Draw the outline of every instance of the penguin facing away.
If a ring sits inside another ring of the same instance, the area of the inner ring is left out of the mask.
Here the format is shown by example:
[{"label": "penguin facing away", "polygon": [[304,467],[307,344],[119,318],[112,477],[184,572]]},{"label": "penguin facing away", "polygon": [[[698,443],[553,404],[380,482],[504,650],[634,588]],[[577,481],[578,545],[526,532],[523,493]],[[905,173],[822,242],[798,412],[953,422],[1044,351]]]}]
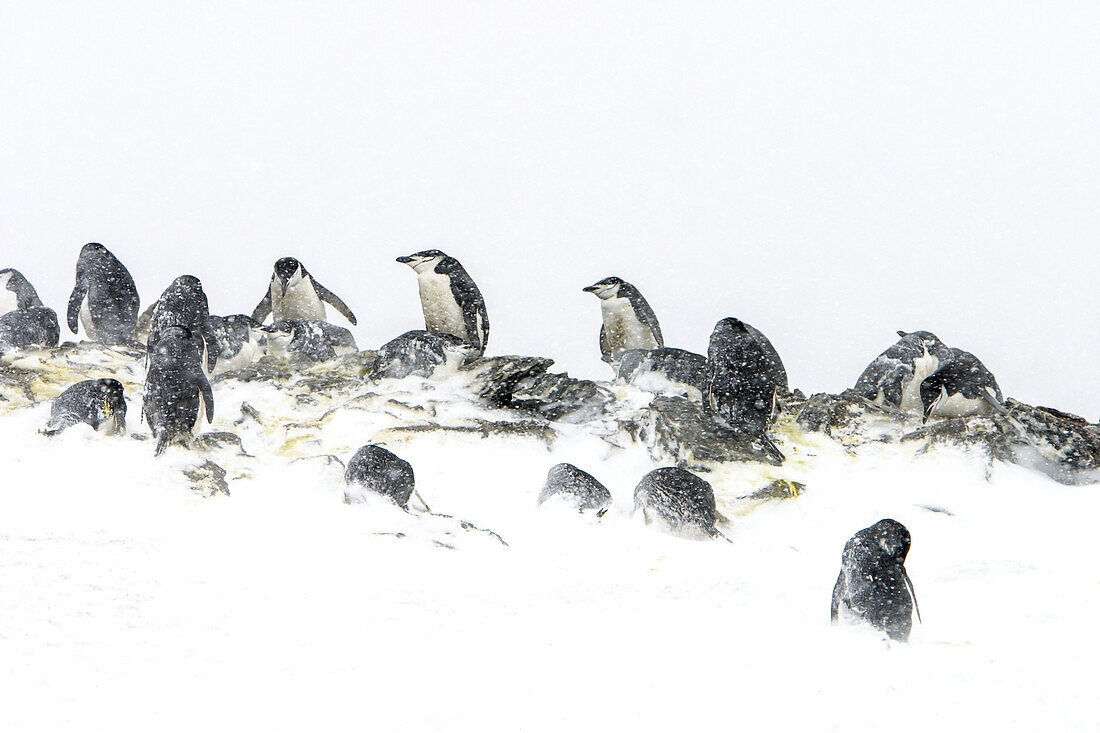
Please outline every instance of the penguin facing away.
[{"label": "penguin facing away", "polygon": [[213,329],[209,313],[208,301],[199,279],[191,275],[183,275],[176,278],[165,290],[160,297],[140,319],[149,318],[149,334],[147,345],[149,349],[155,348],[156,342],[167,327],[175,326],[184,327],[193,334],[201,337],[207,372],[213,371],[220,351]]},{"label": "penguin facing away", "polygon": [[0,354],[29,348],[56,347],[59,341],[60,329],[56,314],[52,309],[42,306],[32,306],[27,308],[12,310],[0,316]]},{"label": "penguin facing away", "polygon": [[950,357],[950,349],[935,335],[927,331],[906,332],[898,330],[899,340],[875,359],[862,373],[855,384],[854,391],[876,404],[889,405],[909,413],[917,413],[921,408],[920,384]]},{"label": "penguin facing away", "polygon": [[80,381],[66,389],[52,402],[50,418],[43,432],[51,436],[79,423],[86,423],[96,431],[110,435],[124,432],[126,428],[125,416],[127,411],[123,386],[118,380],[109,378]]},{"label": "penguin facing away", "polygon": [[17,270],[10,268],[0,269],[0,316],[13,310],[44,306],[32,284]]},{"label": "penguin facing away", "polygon": [[261,324],[271,315],[273,323],[301,320],[327,321],[324,303],[331,305],[353,325],[357,324],[357,318],[343,301],[314,278],[298,260],[292,257],[283,257],[276,262],[267,292],[252,313],[252,319]]},{"label": "penguin facing away", "polygon": [[602,359],[610,364],[624,351],[634,349],[656,349],[664,346],[663,336],[655,313],[637,288],[617,277],[611,276],[581,290],[597,295],[600,300],[602,319],[600,335],[600,346]]},{"label": "penguin facing away", "polygon": [[721,517],[717,511],[714,493],[710,483],[679,467],[656,468],[644,476],[635,489],[635,514],[641,511],[647,525],[654,525],[663,530],[688,539],[710,539],[724,536],[714,526]]},{"label": "penguin facing away", "polygon": [[396,258],[398,262],[405,264],[412,268],[416,274],[426,330],[439,334],[451,334],[476,347],[478,356],[483,355],[486,347],[490,328],[485,301],[478,287],[459,261],[439,250],[431,249]]},{"label": "penguin facing away", "polygon": [[884,519],[856,533],[845,545],[842,555],[842,567],[832,594],[830,616],[833,626],[841,622],[867,624],[885,633],[894,641],[908,641],[911,632],[913,611],[920,618],[913,587],[904,565],[911,543],[910,532],[900,523],[891,519]]},{"label": "penguin facing away", "polygon": [[951,348],[948,359],[932,374],[923,380],[919,390],[925,424],[932,417],[948,418],[990,414],[994,411],[1007,415],[1003,402],[1003,396],[995,377],[976,356],[961,349]]},{"label": "penguin facing away", "polygon": [[77,262],[74,288],[69,299],[67,311],[67,325],[72,333],[77,333],[79,321],[89,339],[108,345],[120,345],[133,343],[140,302],[136,286],[128,270],[106,247],[97,243],[88,243],[82,248]]},{"label": "penguin facing away", "polygon": [[546,481],[540,492],[537,504],[541,506],[548,501],[558,500],[571,506],[579,512],[595,512],[597,516],[601,516],[611,507],[612,497],[608,489],[590,474],[569,463],[559,463],[549,470]]},{"label": "penguin facing away", "polygon": [[199,431],[203,412],[208,422],[212,422],[214,411],[213,394],[208,380],[202,369],[201,347],[198,339],[186,327],[170,326],[163,330],[150,352],[143,402],[142,416],[148,423],[156,440],[155,455],[160,455],[172,443],[189,446],[193,434]]},{"label": "penguin facing away", "polygon": [[348,463],[345,473],[345,504],[365,503],[371,495],[383,496],[391,500],[403,509],[407,509],[409,500],[415,489],[414,473],[411,464],[385,448],[374,444],[368,444],[360,448]]}]

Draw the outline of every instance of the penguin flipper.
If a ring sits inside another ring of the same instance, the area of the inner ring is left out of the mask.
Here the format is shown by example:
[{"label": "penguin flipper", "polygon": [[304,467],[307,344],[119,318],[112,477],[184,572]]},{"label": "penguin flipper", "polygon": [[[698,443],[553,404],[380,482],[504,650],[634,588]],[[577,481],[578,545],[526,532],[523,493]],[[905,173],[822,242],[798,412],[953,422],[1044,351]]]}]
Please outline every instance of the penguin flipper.
[{"label": "penguin flipper", "polygon": [[[357,320],[355,316],[345,303],[337,296],[314,279],[313,285],[319,299],[330,304],[353,325],[357,325]],[[270,292],[268,297],[270,299]]]},{"label": "penguin flipper", "polygon": [[902,573],[912,599],[919,623],[923,623],[919,610],[919,606],[917,601],[913,584],[903,565],[902,568]]},{"label": "penguin flipper", "polygon": [[67,309],[67,324],[69,329],[72,333],[76,334],[78,330],[78,320],[81,303],[86,293],[86,288],[81,286],[78,282],[74,287],[69,299]]},{"label": "penguin flipper", "polygon": [[[214,415],[214,401],[211,386],[209,382],[203,374],[199,382],[199,387],[202,398],[202,402],[205,407],[206,414],[208,423],[212,423]],[[201,415],[199,419],[201,420]]]},{"label": "penguin flipper", "polygon": [[270,286],[264,297],[255,308],[251,317],[257,324],[262,324],[267,317],[272,313],[272,304]]},{"label": "penguin flipper", "polygon": [[839,621],[839,605],[841,598],[843,578],[843,570],[839,575],[833,590],[830,611],[830,620],[832,625],[837,625]]},{"label": "penguin flipper", "polygon": [[207,372],[212,372],[216,364],[219,351],[217,341],[213,329],[212,320],[208,317],[202,320],[201,327],[202,337],[206,347]]}]

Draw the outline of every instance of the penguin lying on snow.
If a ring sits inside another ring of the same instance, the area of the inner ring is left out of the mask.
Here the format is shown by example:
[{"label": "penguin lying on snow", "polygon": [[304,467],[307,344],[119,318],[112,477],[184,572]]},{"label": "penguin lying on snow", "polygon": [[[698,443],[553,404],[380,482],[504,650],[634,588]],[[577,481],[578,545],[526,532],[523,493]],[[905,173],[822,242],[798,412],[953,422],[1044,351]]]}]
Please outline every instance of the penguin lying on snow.
[{"label": "penguin lying on snow", "polygon": [[600,300],[602,319],[600,335],[600,347],[603,361],[611,363],[624,351],[635,349],[657,349],[664,346],[663,336],[655,313],[637,288],[617,277],[611,276],[581,290],[597,295]]},{"label": "penguin lying on snow", "polygon": [[570,505],[581,513],[594,512],[600,517],[611,507],[612,497],[607,488],[590,474],[569,463],[559,463],[549,470],[546,481],[538,497],[538,506],[550,501],[559,501]]},{"label": "penguin lying on snow", "polygon": [[418,286],[426,329],[437,334],[451,334],[476,347],[478,356],[483,354],[487,345],[490,326],[484,299],[476,284],[458,260],[438,250],[432,249],[397,258],[397,262],[409,265],[417,274]]},{"label": "penguin lying on snow", "polygon": [[0,315],[19,309],[26,309],[32,307],[42,307],[43,304],[32,284],[17,270],[10,268],[0,269]]},{"label": "penguin lying on snow", "polygon": [[426,378],[448,376],[458,370],[469,359],[476,356],[477,350],[475,346],[455,336],[448,334],[436,334],[422,329],[407,332],[385,344],[378,350],[372,373],[374,379],[400,379],[413,375]]},{"label": "penguin lying on snow", "polygon": [[81,249],[76,268],[76,281],[68,303],[67,314],[67,324],[72,333],[77,333],[78,319],[90,340],[110,345],[132,344],[139,312],[140,299],[132,277],[124,265],[103,245],[96,243],[88,243]]},{"label": "penguin lying on snow", "polygon": [[641,510],[647,524],[656,525],[662,529],[690,539],[707,539],[724,536],[714,527],[721,516],[717,513],[715,497],[710,483],[681,468],[675,467],[657,468],[645,475],[635,489],[635,513]]},{"label": "penguin lying on snow", "polygon": [[883,519],[872,526],[859,531],[845,545],[842,556],[842,567],[833,591],[830,614],[833,625],[843,621],[868,624],[885,633],[894,641],[908,641],[912,625],[912,615],[915,608],[919,617],[914,590],[904,565],[911,542],[909,530],[893,519]]},{"label": "penguin lying on snow", "polygon": [[60,330],[56,314],[52,309],[40,306],[13,310],[0,316],[0,354],[29,348],[56,347],[59,341]]},{"label": "penguin lying on snow", "polygon": [[650,392],[680,394],[693,401],[701,402],[707,376],[707,359],[702,355],[676,348],[664,347],[650,350],[632,349],[620,353],[616,374],[616,380]]},{"label": "penguin lying on snow", "polygon": [[202,369],[201,347],[197,338],[185,327],[169,326],[159,335],[150,354],[144,394],[142,415],[149,425],[157,442],[155,454],[160,456],[169,444],[178,443],[188,446],[193,434],[198,432],[204,411],[208,422],[212,422],[214,411],[213,394],[208,380]]},{"label": "penguin lying on snow", "polygon": [[123,386],[117,379],[105,378],[81,381],[67,388],[52,403],[50,418],[43,432],[47,435],[54,435],[78,423],[88,424],[96,431],[110,435],[124,432],[126,428],[125,418],[127,410]]},{"label": "penguin lying on snow", "polygon": [[245,368],[265,355],[264,333],[258,323],[248,316],[239,314],[224,317],[210,316],[213,337],[217,346],[217,359],[214,373],[222,373]]},{"label": "penguin lying on snow", "polygon": [[369,444],[360,448],[349,462],[345,472],[345,503],[363,503],[369,501],[369,496],[382,496],[391,500],[403,509],[407,509],[409,500],[415,489],[414,473],[411,464],[379,445]]},{"label": "penguin lying on snow", "polygon": [[183,327],[202,339],[201,349],[204,356],[206,369],[209,373],[214,370],[219,350],[214,334],[209,312],[208,301],[199,279],[191,275],[183,275],[178,277],[165,289],[160,297],[139,319],[139,325],[145,321],[149,321],[149,334],[146,346],[152,351],[161,334],[169,327]]},{"label": "penguin lying on snow", "polygon": [[353,325],[357,324],[356,317],[342,300],[313,278],[301,263],[293,257],[283,257],[276,262],[267,292],[254,310],[251,318],[261,325],[270,314],[274,323],[305,320],[314,321],[327,321],[324,303],[331,305]]},{"label": "penguin lying on snow", "polygon": [[976,356],[960,349],[952,348],[946,361],[920,384],[919,392],[925,423],[931,417],[949,418],[991,414],[994,410],[1002,414],[1008,414],[1003,405],[1003,396],[995,377]]},{"label": "penguin lying on snow", "polygon": [[890,405],[903,411],[916,414],[921,405],[920,387],[924,379],[930,375],[949,358],[950,349],[932,333],[925,331],[910,332],[898,331],[900,338],[896,343],[877,357],[862,373],[855,384],[854,391],[865,398],[878,404]]},{"label": "penguin lying on snow", "polygon": [[294,362],[324,362],[346,354],[356,353],[358,349],[354,338],[349,330],[324,321],[304,320],[280,321],[260,329],[267,334],[266,349],[268,355]]}]

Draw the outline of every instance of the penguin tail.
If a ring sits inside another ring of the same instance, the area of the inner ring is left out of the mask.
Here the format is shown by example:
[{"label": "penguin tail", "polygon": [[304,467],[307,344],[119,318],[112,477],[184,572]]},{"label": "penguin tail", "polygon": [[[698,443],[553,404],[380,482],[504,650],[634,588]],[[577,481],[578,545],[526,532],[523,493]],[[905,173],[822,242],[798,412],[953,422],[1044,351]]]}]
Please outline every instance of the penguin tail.
[{"label": "penguin tail", "polygon": [[786,456],[778,448],[767,435],[760,435],[759,444],[765,454],[777,465],[781,464],[786,461]]},{"label": "penguin tail", "polygon": [[154,454],[154,456],[160,456],[166,449],[171,441],[167,431],[161,431],[157,436],[157,442]]},{"label": "penguin tail", "polygon": [[716,539],[720,539],[724,540],[728,543],[733,544],[733,541],[726,535],[716,528],[713,527],[709,529],[708,534],[711,538]]}]

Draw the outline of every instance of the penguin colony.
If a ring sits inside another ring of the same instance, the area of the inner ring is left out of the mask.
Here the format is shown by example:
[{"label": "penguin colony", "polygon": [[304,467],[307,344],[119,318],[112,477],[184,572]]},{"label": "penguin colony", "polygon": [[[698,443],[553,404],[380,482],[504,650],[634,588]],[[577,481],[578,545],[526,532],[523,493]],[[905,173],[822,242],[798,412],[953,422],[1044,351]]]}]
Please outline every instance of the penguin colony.
[{"label": "penguin colony", "polygon": [[[141,418],[152,430],[157,456],[175,444],[187,447],[205,419],[212,422],[215,405],[210,375],[246,367],[265,355],[305,364],[324,362],[359,350],[350,331],[327,321],[326,303],[352,325],[358,323],[352,310],[292,256],[277,260],[265,293],[251,315],[212,316],[199,278],[179,275],[142,314],[135,280],[119,259],[100,243],[82,247],[66,312],[68,329],[104,345],[140,346],[148,356]],[[657,316],[638,288],[617,277],[608,277],[582,289],[600,300],[602,323],[598,340],[601,358],[614,369],[617,380],[648,391],[677,393],[702,404],[714,419],[780,462],[785,458],[767,435],[789,383],[783,362],[767,336],[733,316],[717,322],[704,355],[666,346]],[[485,355],[490,329],[485,300],[473,279],[456,259],[435,248],[396,258],[416,272],[425,328],[400,335],[380,348],[372,378],[442,377]],[[899,340],[875,359],[856,380],[854,391],[870,402],[930,419],[1005,413],[1002,392],[993,375],[974,354],[948,346],[927,331],[898,332]],[[870,626],[895,641],[908,641],[917,600],[904,564],[911,542],[909,530],[890,518],[857,532],[844,546],[830,610],[832,622],[849,621]],[[687,539],[725,538],[716,526],[722,521],[711,484],[681,467],[662,467],[643,476],[635,489],[635,513],[656,527]],[[34,287],[18,270],[0,269],[0,355],[24,349],[57,346],[61,334],[55,312],[43,304]],[[126,402],[122,383],[107,377],[73,384],[55,399],[44,433],[51,436],[81,422],[106,435],[126,431]],[[365,445],[350,460],[345,471],[345,501],[358,504],[381,498],[406,510],[416,493],[413,466],[381,445]],[[539,505],[554,504],[598,518],[611,506],[611,494],[596,477],[570,463],[552,466],[538,498]]]}]

